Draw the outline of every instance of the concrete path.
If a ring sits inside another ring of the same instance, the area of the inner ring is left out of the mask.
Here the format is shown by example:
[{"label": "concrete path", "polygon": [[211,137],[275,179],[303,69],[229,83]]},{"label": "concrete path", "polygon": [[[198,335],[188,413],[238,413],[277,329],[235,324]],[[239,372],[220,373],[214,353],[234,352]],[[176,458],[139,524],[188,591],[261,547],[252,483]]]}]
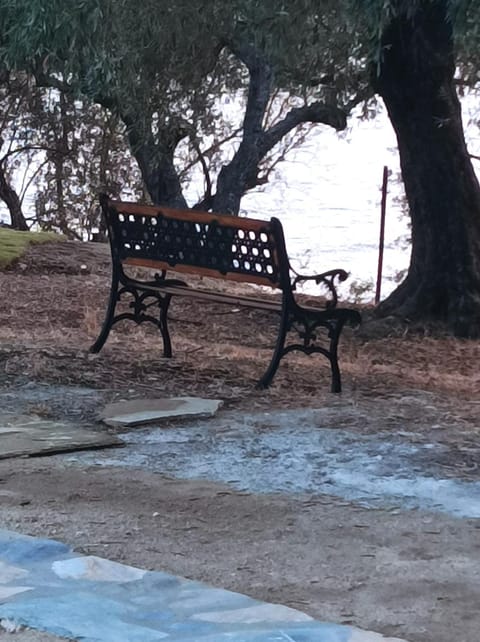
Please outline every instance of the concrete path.
[{"label": "concrete path", "polygon": [[152,572],[123,565],[93,556],[81,556],[59,542],[28,537],[0,530],[0,623],[11,628],[22,625],[67,638],[88,642],[155,642],[160,640],[178,642],[403,642],[396,638],[385,638],[377,633],[362,631],[352,627],[315,621],[304,613],[279,605],[263,603],[242,595],[160,572]]},{"label": "concrete path", "polygon": [[444,513],[459,518],[480,518],[480,481],[449,478],[437,463],[445,453],[445,447],[439,443],[413,443],[400,434],[389,431],[364,435],[327,426],[333,422],[328,410],[308,409],[257,413],[223,412],[207,422],[189,420],[170,426],[153,425],[122,434],[125,448],[73,454],[69,459],[74,462],[150,470],[181,479],[203,479],[227,483],[239,490],[255,493],[295,493],[334,495],[367,507],[405,510],[420,509]]}]

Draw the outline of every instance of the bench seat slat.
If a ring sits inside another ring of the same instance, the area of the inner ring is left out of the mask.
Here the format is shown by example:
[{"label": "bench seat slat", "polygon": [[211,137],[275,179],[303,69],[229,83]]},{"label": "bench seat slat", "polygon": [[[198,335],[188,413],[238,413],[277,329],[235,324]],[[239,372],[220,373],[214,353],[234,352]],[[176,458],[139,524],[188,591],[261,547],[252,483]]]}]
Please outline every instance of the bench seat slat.
[{"label": "bench seat slat", "polygon": [[[148,285],[136,283],[136,286],[144,290],[149,290],[165,294],[188,297],[215,303],[229,304],[260,309],[267,311],[280,312],[282,309],[282,300],[268,299],[253,296],[230,294],[225,292],[203,289],[195,287],[194,289],[186,285]],[[302,305],[301,308],[303,312],[315,315],[324,315],[330,318],[334,318],[345,315],[351,316],[353,321],[357,313],[349,309],[341,308],[335,308],[327,311],[324,307],[309,305]]]},{"label": "bench seat slat", "polygon": [[195,288],[179,285],[156,285],[150,284],[146,286],[142,284],[140,289],[160,293],[193,298],[214,303],[230,304],[276,312],[280,312],[282,308],[282,303],[280,300],[266,299],[251,296],[231,294],[219,291]]},{"label": "bench seat slat", "polygon": [[190,274],[212,278],[233,281],[241,283],[250,283],[256,285],[266,286],[272,289],[278,289],[278,284],[273,284],[268,278],[252,274],[248,275],[232,272],[223,274],[217,270],[206,268],[179,264],[171,265],[165,262],[142,258],[127,258],[122,261],[123,265],[149,268],[150,269],[173,271],[186,274]]}]

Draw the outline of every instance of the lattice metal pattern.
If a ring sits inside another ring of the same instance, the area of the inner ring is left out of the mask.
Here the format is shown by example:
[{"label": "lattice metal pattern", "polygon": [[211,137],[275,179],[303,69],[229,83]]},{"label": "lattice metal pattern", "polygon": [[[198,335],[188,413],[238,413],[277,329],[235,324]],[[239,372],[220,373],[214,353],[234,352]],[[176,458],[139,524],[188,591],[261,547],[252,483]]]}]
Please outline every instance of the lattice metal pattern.
[{"label": "lattice metal pattern", "polygon": [[166,263],[173,268],[177,265],[193,266],[216,271],[223,275],[233,273],[267,279],[272,285],[279,282],[275,236],[269,222],[256,229],[248,229],[248,219],[234,218],[235,226],[222,224],[221,217],[214,219],[210,216],[206,222],[199,220],[198,212],[193,220],[179,220],[160,213],[154,216],[134,213],[125,213],[112,208],[109,212],[121,249],[120,259],[134,258],[155,260]]}]

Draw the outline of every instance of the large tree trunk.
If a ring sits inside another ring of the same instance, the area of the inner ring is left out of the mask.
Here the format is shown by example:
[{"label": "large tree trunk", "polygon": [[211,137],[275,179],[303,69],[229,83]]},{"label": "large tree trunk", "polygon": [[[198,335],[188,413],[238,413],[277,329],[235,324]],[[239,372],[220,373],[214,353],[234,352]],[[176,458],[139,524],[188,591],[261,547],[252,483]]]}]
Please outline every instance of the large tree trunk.
[{"label": "large tree trunk", "polygon": [[461,117],[461,110],[453,79],[455,68],[451,23],[447,20],[445,0],[426,2],[410,16],[398,15],[384,31],[379,74],[375,69],[373,81],[376,91],[382,96],[397,135],[402,172],[412,221],[412,253],[409,271],[405,281],[377,308],[380,315],[394,314],[411,320],[445,322],[457,336],[471,337],[480,335],[480,189],[466,147]]}]

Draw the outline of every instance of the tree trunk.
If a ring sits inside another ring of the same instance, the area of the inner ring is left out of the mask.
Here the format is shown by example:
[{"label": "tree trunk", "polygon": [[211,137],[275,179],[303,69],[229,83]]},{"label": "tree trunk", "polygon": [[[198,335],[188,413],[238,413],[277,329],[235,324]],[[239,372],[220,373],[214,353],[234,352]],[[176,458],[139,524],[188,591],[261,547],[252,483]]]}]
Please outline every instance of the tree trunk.
[{"label": "tree trunk", "polygon": [[7,205],[10,215],[12,228],[17,230],[26,231],[29,229],[23,213],[21,203],[18,195],[14,188],[9,183],[5,174],[3,163],[0,163],[0,198]]},{"label": "tree trunk", "polygon": [[244,44],[230,43],[230,49],[245,65],[250,73],[249,86],[246,109],[243,124],[243,134],[239,147],[231,161],[221,169],[217,181],[217,190],[213,200],[213,211],[235,215],[239,213],[241,200],[247,189],[248,179],[257,175],[259,163],[262,157],[260,150],[260,145],[264,135],[263,122],[271,91],[273,74],[269,65],[262,55],[253,47]]},{"label": "tree trunk", "polygon": [[461,117],[461,108],[453,80],[455,68],[451,22],[447,19],[447,0],[439,0],[433,3],[424,3],[411,15],[400,15],[394,18],[385,31],[382,40],[382,57],[379,70],[373,73],[374,88],[384,100],[397,137],[403,178],[410,210],[412,229],[412,252],[408,277],[378,308],[379,315],[397,315],[410,320],[425,322],[432,321],[445,322],[457,336],[472,337],[480,335],[480,188],[467,151]]},{"label": "tree trunk", "polygon": [[144,145],[131,150],[139,166],[147,190],[154,204],[180,208],[186,208],[187,204],[183,194],[179,178],[173,162],[173,154],[160,150],[160,146],[154,146]]},{"label": "tree trunk", "polygon": [[[167,131],[169,143],[163,141],[155,142],[151,134],[145,138],[139,126],[140,119],[134,115],[125,113],[120,116],[126,127],[131,151],[137,162],[146,188],[154,204],[180,208],[186,208],[187,204],[183,194],[181,184],[173,161],[174,153],[176,146],[183,136],[183,131],[176,136],[174,132]],[[160,131],[157,136],[159,137],[166,132]]]}]

